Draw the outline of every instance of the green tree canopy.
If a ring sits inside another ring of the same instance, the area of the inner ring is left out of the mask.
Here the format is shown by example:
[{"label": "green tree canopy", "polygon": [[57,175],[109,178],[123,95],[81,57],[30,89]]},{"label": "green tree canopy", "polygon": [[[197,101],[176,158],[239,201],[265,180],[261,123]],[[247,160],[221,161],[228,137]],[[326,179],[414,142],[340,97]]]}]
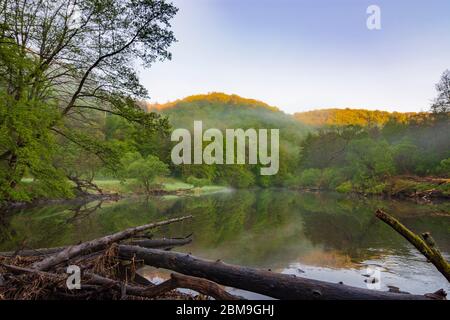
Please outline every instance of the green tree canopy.
[{"label": "green tree canopy", "polygon": [[151,155],[145,158],[141,158],[133,162],[128,166],[127,171],[129,177],[137,179],[142,185],[145,189],[148,194],[151,191],[155,178],[159,176],[167,176],[170,172],[168,165],[161,161],[160,161],[158,157]]},{"label": "green tree canopy", "polygon": [[140,83],[135,68],[137,62],[148,68],[155,60],[171,58],[168,47],[176,40],[170,28],[170,21],[177,11],[173,5],[163,0],[66,0],[62,1],[40,0],[0,0],[0,113],[0,198],[17,199],[16,186],[27,172],[38,180],[60,186],[54,189],[67,193],[67,185],[64,186],[64,172],[60,168],[65,161],[53,161],[57,143],[73,150],[74,146],[98,157],[106,166],[117,167],[119,154],[114,145],[104,143],[104,137],[92,131],[105,114],[112,114],[123,118],[137,126],[143,131],[150,131],[168,127],[167,120],[154,113],[146,113],[137,101],[146,98],[148,93]]}]

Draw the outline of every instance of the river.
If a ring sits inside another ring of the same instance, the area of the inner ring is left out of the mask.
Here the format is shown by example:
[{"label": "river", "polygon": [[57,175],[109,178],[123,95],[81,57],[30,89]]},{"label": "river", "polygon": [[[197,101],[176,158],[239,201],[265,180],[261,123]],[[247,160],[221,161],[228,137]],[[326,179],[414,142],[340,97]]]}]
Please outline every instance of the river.
[{"label": "river", "polygon": [[[10,214],[0,226],[0,251],[14,250],[24,244],[30,248],[61,246],[76,243],[118,231],[128,227],[188,214],[196,216],[193,220],[162,227],[155,232],[155,236],[180,237],[193,233],[193,243],[176,249],[204,258],[260,268],[316,279],[366,288],[369,274],[377,275],[380,281],[370,285],[373,289],[387,290],[389,286],[395,286],[404,291],[421,294],[435,291],[442,288],[449,292],[450,286],[443,276],[406,241],[389,227],[374,217],[376,208],[383,208],[398,218],[408,227],[418,233],[429,231],[446,257],[450,256],[450,203],[419,204],[409,201],[351,197],[333,193],[305,193],[280,189],[276,190],[232,190],[205,195],[176,197],[172,196],[148,198],[127,198],[117,201],[83,203],[71,202],[48,205],[25,209]],[[147,268],[144,273],[151,276],[165,277],[165,273]],[[255,298],[259,296],[243,293],[246,297]]]}]

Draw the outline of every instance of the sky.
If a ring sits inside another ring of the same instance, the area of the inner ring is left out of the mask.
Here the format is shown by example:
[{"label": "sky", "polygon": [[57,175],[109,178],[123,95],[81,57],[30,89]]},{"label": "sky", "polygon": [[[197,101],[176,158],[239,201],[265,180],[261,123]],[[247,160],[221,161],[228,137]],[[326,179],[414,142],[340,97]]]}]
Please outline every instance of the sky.
[{"label": "sky", "polygon": [[[172,28],[178,41],[171,48],[172,60],[155,63],[151,68],[140,71],[141,80],[149,91],[152,102],[164,103],[191,95],[216,91],[261,100],[289,113],[325,108],[361,108],[394,111],[427,111],[436,94],[435,86],[444,70],[450,68],[450,0],[204,0],[173,0],[179,11],[172,22]],[[378,5],[381,11],[381,30],[368,30],[366,22],[370,15],[366,12],[369,5]]]}]

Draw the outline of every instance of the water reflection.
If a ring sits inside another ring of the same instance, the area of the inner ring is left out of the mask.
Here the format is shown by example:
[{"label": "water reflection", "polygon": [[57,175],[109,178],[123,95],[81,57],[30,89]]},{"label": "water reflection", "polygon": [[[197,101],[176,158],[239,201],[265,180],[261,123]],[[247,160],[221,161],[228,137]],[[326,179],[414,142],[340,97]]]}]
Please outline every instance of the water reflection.
[{"label": "water reflection", "polygon": [[[293,273],[308,277],[365,286],[361,273],[366,265],[377,265],[381,267],[386,280],[383,286],[401,284],[403,288],[415,293],[449,287],[444,278],[429,264],[402,238],[374,217],[375,208],[382,208],[397,215],[407,226],[417,232],[430,231],[442,250],[447,255],[450,251],[450,204],[420,205],[409,202],[350,198],[331,193],[300,193],[283,190],[244,190],[195,197],[138,199],[126,199],[116,202],[80,204],[68,203],[24,210],[10,215],[0,232],[0,251],[12,250],[22,246],[35,248],[65,245],[90,239],[129,227],[167,218],[188,214],[194,215],[196,219],[164,227],[157,231],[159,235],[179,237],[194,233],[194,241],[188,246],[179,249],[209,259],[221,259],[227,262],[270,269],[275,271]],[[407,286],[402,282],[406,279],[410,282]]]}]

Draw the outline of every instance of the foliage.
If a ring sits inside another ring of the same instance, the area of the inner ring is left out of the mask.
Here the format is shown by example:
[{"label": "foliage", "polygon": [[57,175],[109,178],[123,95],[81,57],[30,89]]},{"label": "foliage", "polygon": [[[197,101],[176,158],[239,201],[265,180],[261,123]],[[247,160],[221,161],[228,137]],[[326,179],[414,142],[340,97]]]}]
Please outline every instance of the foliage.
[{"label": "foliage", "polygon": [[191,184],[195,187],[201,187],[206,186],[211,184],[210,180],[207,179],[197,178],[193,176],[189,176],[186,180],[187,183]]},{"label": "foliage", "polygon": [[293,114],[295,118],[305,124],[315,126],[345,126],[349,125],[368,126],[382,126],[391,120],[399,123],[405,123],[416,114],[414,113],[403,113],[395,112],[391,113],[384,111],[374,111],[362,109],[351,109],[348,108],[344,109],[323,109],[297,113]]},{"label": "foliage", "polygon": [[[296,185],[304,187],[318,187],[324,189],[334,189],[344,192],[356,191],[366,193],[377,193],[392,192],[387,181],[394,175],[417,175],[422,176],[434,174],[444,176],[448,175],[447,161],[450,150],[450,138],[448,122],[448,117],[435,117],[430,114],[426,117],[413,117],[406,123],[400,123],[388,122],[384,127],[376,128],[350,126],[342,127],[330,127],[319,130],[314,134],[309,134],[301,145],[300,168],[300,178]],[[333,182],[325,182],[331,178]]]},{"label": "foliage", "polygon": [[209,180],[213,183],[227,184],[238,187],[258,186],[262,187],[283,186],[291,174],[296,170],[298,161],[298,145],[310,129],[276,108],[254,99],[248,99],[235,95],[229,95],[217,92],[208,94],[191,96],[180,100],[162,105],[148,105],[149,110],[154,110],[165,116],[167,116],[173,128],[186,128],[192,132],[193,120],[203,120],[203,130],[210,128],[217,128],[221,130],[241,128],[245,130],[250,128],[259,129],[280,129],[280,166],[278,174],[270,177],[259,175],[259,165],[247,165],[243,166],[231,165],[184,165],[172,166],[171,169],[175,176],[185,179],[191,176]]},{"label": "foliage", "polygon": [[446,158],[448,159],[444,159],[441,161],[437,171],[442,175],[446,177],[450,177],[450,158]]},{"label": "foliage", "polygon": [[170,172],[168,165],[161,161],[155,156],[150,155],[145,158],[140,158],[130,163],[127,168],[127,172],[129,177],[134,178],[144,187],[146,192],[149,193],[152,189],[154,180],[158,176],[167,176]]},{"label": "foliage", "polygon": [[108,141],[101,129],[108,114],[125,119],[143,139],[155,132],[167,132],[168,120],[154,113],[144,111],[138,101],[147,97],[146,89],[140,84],[135,67],[135,61],[147,67],[157,60],[170,59],[169,47],[175,39],[170,27],[170,21],[177,11],[173,5],[162,0],[80,1],[76,0],[54,1],[20,0],[14,1],[0,0],[0,99],[0,200],[28,200],[33,197],[32,190],[26,190],[20,187],[22,178],[28,175],[34,178],[46,195],[69,197],[71,193],[66,175],[89,176],[99,168],[99,163],[92,156],[98,158],[103,166],[112,171],[119,170],[118,154],[129,146]]},{"label": "foliage", "polygon": [[436,89],[438,94],[432,106],[433,113],[438,114],[446,114],[450,112],[450,70],[445,70],[441,77],[440,82],[436,85]]}]

